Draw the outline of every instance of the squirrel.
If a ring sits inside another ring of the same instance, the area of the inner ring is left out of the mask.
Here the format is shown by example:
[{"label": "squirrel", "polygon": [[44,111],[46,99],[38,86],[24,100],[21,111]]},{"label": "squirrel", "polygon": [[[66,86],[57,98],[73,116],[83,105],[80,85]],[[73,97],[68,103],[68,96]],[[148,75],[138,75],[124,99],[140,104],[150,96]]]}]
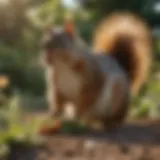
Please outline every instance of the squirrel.
[{"label": "squirrel", "polygon": [[75,27],[72,22],[68,21],[65,22],[64,26],[58,27],[47,27],[45,35],[43,39],[42,47],[44,52],[44,56],[47,63],[48,69],[50,69],[49,87],[50,106],[52,115],[61,114],[66,104],[70,104],[74,109],[74,116],[79,119],[84,118],[88,123],[98,121],[103,124],[103,126],[107,128],[120,126],[124,121],[128,111],[131,99],[138,94],[146,79],[150,71],[152,50],[150,29],[144,21],[133,13],[118,12],[110,15],[101,22],[94,32],[92,41],[93,43],[92,47],[88,47],[77,33]]}]

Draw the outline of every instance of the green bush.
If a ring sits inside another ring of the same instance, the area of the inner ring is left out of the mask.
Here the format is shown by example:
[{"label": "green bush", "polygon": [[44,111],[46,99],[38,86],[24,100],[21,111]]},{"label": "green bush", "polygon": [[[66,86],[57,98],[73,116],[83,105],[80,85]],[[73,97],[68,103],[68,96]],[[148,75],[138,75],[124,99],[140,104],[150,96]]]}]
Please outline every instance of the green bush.
[{"label": "green bush", "polygon": [[[27,92],[38,95],[43,95],[44,91],[44,77],[42,69],[37,65],[32,65],[31,62],[32,59],[30,58],[25,58],[25,52],[23,55],[22,53],[17,51],[17,49],[12,49],[5,45],[0,44],[0,74],[4,74],[9,77],[11,84],[11,86],[10,86],[12,90],[17,89],[23,92]],[[33,56],[32,56],[33,58],[35,57]]]}]

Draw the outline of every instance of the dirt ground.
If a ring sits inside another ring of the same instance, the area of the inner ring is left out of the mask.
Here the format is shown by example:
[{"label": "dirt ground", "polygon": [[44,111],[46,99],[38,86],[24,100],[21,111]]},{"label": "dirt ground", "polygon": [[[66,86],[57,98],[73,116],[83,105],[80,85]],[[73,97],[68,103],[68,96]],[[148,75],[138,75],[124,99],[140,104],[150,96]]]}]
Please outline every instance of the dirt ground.
[{"label": "dirt ground", "polygon": [[101,133],[99,132],[85,133],[80,135],[76,135],[58,134],[48,137],[47,136],[47,141],[42,147],[33,148],[13,147],[11,155],[9,156],[9,160],[160,160],[160,120],[143,120],[132,123],[126,124],[115,132],[105,132]]}]

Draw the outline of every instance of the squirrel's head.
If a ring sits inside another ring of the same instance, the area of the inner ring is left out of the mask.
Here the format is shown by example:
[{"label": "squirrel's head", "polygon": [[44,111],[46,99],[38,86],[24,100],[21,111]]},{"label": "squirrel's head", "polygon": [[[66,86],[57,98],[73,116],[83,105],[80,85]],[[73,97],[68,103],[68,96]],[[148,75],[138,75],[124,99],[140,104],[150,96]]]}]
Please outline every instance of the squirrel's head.
[{"label": "squirrel's head", "polygon": [[75,29],[73,23],[69,21],[66,21],[63,26],[59,27],[56,27],[48,26],[45,28],[44,35],[43,37],[41,46],[44,53],[45,59],[45,61],[49,64],[51,64],[54,57],[60,52],[62,52],[60,53],[68,51],[74,46],[75,40]]},{"label": "squirrel's head", "polygon": [[80,49],[85,47],[81,47],[82,43],[80,40],[80,38],[76,33],[76,31],[73,23],[69,21],[66,21],[63,26],[59,27],[57,27],[47,26],[45,29],[44,36],[42,40],[42,47],[41,45],[43,52],[43,62],[48,65],[50,66],[55,65],[53,66],[57,66],[56,64],[60,63],[64,63],[68,65],[71,69],[77,72],[83,72],[85,67],[84,68],[85,64],[84,61],[81,57],[81,54],[79,54],[84,52]]}]

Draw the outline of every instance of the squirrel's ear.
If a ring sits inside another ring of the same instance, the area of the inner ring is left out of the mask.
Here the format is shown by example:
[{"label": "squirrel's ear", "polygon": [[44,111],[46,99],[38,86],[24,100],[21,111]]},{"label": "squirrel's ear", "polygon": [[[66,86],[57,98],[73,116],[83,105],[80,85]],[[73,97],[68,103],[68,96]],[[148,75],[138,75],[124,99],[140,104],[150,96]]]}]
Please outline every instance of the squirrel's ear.
[{"label": "squirrel's ear", "polygon": [[64,24],[64,29],[67,34],[71,36],[73,36],[75,32],[75,28],[73,22],[69,20],[66,20]]}]

